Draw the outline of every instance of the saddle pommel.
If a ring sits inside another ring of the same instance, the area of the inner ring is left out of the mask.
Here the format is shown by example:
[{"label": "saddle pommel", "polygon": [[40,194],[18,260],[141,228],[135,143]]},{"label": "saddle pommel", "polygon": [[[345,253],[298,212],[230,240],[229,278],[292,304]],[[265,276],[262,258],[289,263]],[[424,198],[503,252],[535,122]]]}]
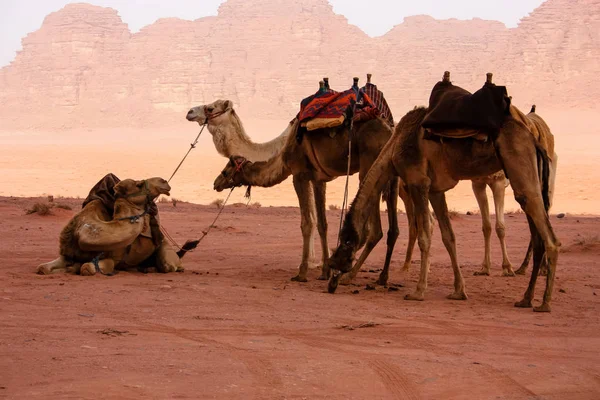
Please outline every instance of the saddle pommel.
[{"label": "saddle pommel", "polygon": [[372,74],[370,73],[368,73],[367,76],[367,83],[371,83]]},{"label": "saddle pommel", "polygon": [[486,83],[490,84],[494,83],[492,82],[493,74],[491,73],[487,73],[486,76]]},{"label": "saddle pommel", "polygon": [[450,82],[450,73],[449,71],[445,71],[443,77],[443,82]]}]

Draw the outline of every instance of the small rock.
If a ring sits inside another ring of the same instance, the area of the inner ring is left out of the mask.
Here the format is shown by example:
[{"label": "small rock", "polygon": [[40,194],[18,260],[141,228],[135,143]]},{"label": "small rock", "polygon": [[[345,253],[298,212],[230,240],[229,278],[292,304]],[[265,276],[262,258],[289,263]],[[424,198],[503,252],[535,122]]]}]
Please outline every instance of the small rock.
[{"label": "small rock", "polygon": [[390,286],[392,287],[388,287],[388,291],[392,292],[393,291],[399,291],[399,288],[398,287]]},{"label": "small rock", "polygon": [[62,286],[66,283],[63,282],[58,284],[60,285],[61,286]]},{"label": "small rock", "polygon": [[468,216],[470,216],[474,214],[470,211],[467,211],[466,214]]},{"label": "small rock", "polygon": [[564,213],[559,213],[558,215],[557,213],[557,218],[561,219],[564,218],[565,218],[566,214]]},{"label": "small rock", "polygon": [[93,314],[89,313],[91,314],[81,313],[79,314],[78,315],[78,316],[85,317],[86,317],[90,318],[95,316],[95,314]]},{"label": "small rock", "polygon": [[255,286],[251,286],[252,289],[257,289],[257,287]]},{"label": "small rock", "polygon": [[560,291],[558,292],[562,293],[566,293],[566,290],[562,288],[558,290]]},{"label": "small rock", "polygon": [[350,293],[354,294],[358,294],[361,292],[359,290],[355,290]]},{"label": "small rock", "polygon": [[96,347],[89,346],[85,345],[82,345],[81,348],[90,349],[96,349]]},{"label": "small rock", "polygon": [[479,362],[473,362],[473,364],[478,365],[482,364]]},{"label": "small rock", "polygon": [[169,285],[161,285],[160,288],[166,290],[172,289],[173,288]]},{"label": "small rock", "polygon": [[597,296],[596,292],[593,292],[593,295],[596,296]]},{"label": "small rock", "polygon": [[369,291],[376,290],[375,286],[371,284],[367,284],[365,288],[365,290],[371,290]]}]

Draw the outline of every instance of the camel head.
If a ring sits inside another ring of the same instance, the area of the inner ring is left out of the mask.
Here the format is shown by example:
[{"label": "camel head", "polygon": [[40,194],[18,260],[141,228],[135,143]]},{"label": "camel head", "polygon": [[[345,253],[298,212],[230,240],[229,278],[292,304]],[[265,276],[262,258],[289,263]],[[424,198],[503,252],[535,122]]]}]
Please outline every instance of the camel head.
[{"label": "camel head", "polygon": [[121,181],[114,186],[114,190],[117,198],[125,198],[132,203],[137,205],[141,205],[145,203],[149,200],[153,200],[162,194],[169,196],[171,188],[167,181],[162,178],[155,177],[144,180],[140,180],[126,179]]},{"label": "camel head", "polygon": [[345,273],[350,271],[357,252],[361,246],[358,234],[352,223],[352,217],[353,209],[346,216],[342,230],[340,233],[340,243],[328,260],[327,264],[330,269]]},{"label": "camel head", "polygon": [[218,100],[214,102],[206,105],[201,105],[191,108],[186,115],[186,119],[191,122],[197,122],[202,125],[210,120],[218,117],[229,111],[233,111],[233,102],[229,100]]},{"label": "camel head", "polygon": [[242,172],[243,167],[250,162],[242,156],[231,156],[230,160],[219,176],[218,175],[214,182],[214,190],[220,192],[226,189],[245,185]]}]

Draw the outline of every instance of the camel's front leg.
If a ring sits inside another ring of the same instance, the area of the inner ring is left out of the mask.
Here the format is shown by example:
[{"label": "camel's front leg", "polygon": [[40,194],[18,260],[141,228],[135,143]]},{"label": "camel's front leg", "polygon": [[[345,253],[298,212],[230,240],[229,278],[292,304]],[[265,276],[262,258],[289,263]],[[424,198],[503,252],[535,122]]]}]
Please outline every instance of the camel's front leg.
[{"label": "camel's front leg", "polygon": [[476,271],[473,275],[484,275],[489,276],[491,267],[491,221],[489,211],[489,206],[486,191],[486,183],[479,181],[472,181],[472,188],[479,207],[482,220],[482,230],[484,238],[484,258],[481,271]]},{"label": "camel's front leg", "polygon": [[181,260],[173,248],[164,240],[156,251],[156,258],[157,266],[156,264],[157,271],[161,273],[181,272],[185,271]]},{"label": "camel's front leg", "polygon": [[430,184],[430,179],[426,177],[419,183],[409,184],[409,191],[414,207],[415,215],[417,222],[417,228],[418,242],[421,253],[421,262],[419,279],[415,293],[405,295],[405,300],[424,300],[424,293],[427,287],[427,283],[429,268],[429,254],[431,242],[431,220],[430,211],[428,205],[428,195]]},{"label": "camel's front leg", "polygon": [[389,269],[395,244],[399,235],[397,207],[398,199],[399,178],[395,178],[390,181],[390,188],[389,193],[386,199],[388,218],[388,229],[387,244],[386,257],[383,269],[377,281],[377,284],[386,286],[389,278]]},{"label": "camel's front leg", "polygon": [[42,275],[48,275],[52,273],[57,270],[65,270],[70,265],[63,256],[59,256],[58,258],[50,262],[39,265],[36,270],[36,273]]},{"label": "camel's front leg", "polygon": [[294,176],[293,179],[294,188],[299,200],[301,215],[301,229],[303,237],[303,244],[302,259],[299,267],[299,271],[298,275],[292,278],[292,281],[307,282],[307,274],[310,256],[310,252],[312,240],[312,233],[314,230],[314,216],[312,212],[314,208],[311,204],[314,198],[311,188],[310,182]]},{"label": "camel's front leg", "polygon": [[99,272],[104,275],[111,275],[114,273],[115,265],[115,261],[111,258],[106,258],[98,261],[98,267],[99,271],[96,270],[96,266],[94,262],[90,262],[86,263],[81,266],[80,274],[83,276],[92,276]]},{"label": "camel's front leg", "polygon": [[405,208],[407,218],[408,222],[409,233],[404,265],[402,269],[404,271],[409,271],[411,263],[412,258],[412,254],[416,243],[417,237],[417,223],[416,221],[414,207],[411,199],[404,184],[402,182],[399,187],[399,195],[403,201]]},{"label": "camel's front leg", "polygon": [[312,183],[314,190],[315,205],[316,209],[317,225],[320,238],[322,255],[321,274],[318,279],[321,280],[328,280],[330,276],[330,272],[327,261],[328,261],[330,254],[327,235],[328,230],[328,226],[326,214],[326,183],[314,181]]},{"label": "camel's front leg", "polygon": [[454,274],[454,292],[447,297],[453,300],[467,300],[467,296],[465,292],[465,285],[457,259],[456,242],[454,233],[450,221],[445,195],[442,191],[437,193],[430,193],[430,200],[438,220],[443,242],[449,254]]},{"label": "camel's front leg", "polygon": [[494,200],[496,217],[496,232],[501,245],[503,261],[502,262],[503,276],[515,276],[508,254],[505,239],[504,203],[506,187],[505,179],[501,179],[499,180],[494,180],[490,187],[492,191]]}]

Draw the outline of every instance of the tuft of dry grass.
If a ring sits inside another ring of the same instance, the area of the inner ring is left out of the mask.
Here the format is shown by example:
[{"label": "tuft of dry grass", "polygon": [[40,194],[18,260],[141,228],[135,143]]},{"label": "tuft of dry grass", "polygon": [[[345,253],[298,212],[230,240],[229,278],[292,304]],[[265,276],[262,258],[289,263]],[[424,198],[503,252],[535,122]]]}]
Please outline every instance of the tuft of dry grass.
[{"label": "tuft of dry grass", "polygon": [[217,207],[218,208],[222,208],[224,203],[224,200],[222,199],[216,199],[209,204]]},{"label": "tuft of dry grass", "polygon": [[260,202],[255,202],[250,205],[250,206],[254,208],[261,208],[262,206]]},{"label": "tuft of dry grass", "polygon": [[52,210],[51,212],[52,207],[51,205],[43,203],[35,203],[32,207],[32,208],[26,210],[26,215],[36,214],[41,216],[45,216],[52,215]]},{"label": "tuft of dry grass", "polygon": [[171,202],[174,208],[176,208],[178,203],[180,202],[180,200],[175,198],[173,198],[172,197]]},{"label": "tuft of dry grass", "polygon": [[169,198],[167,197],[161,196],[158,201],[158,203],[166,203],[170,202]]},{"label": "tuft of dry grass", "polygon": [[331,204],[328,206],[329,210],[334,211],[340,210],[340,206],[339,206],[335,204]]},{"label": "tuft of dry grass", "polygon": [[588,234],[584,235],[579,234],[574,241],[574,242],[567,246],[561,248],[561,252],[589,251],[595,249],[600,248],[600,236]]}]

